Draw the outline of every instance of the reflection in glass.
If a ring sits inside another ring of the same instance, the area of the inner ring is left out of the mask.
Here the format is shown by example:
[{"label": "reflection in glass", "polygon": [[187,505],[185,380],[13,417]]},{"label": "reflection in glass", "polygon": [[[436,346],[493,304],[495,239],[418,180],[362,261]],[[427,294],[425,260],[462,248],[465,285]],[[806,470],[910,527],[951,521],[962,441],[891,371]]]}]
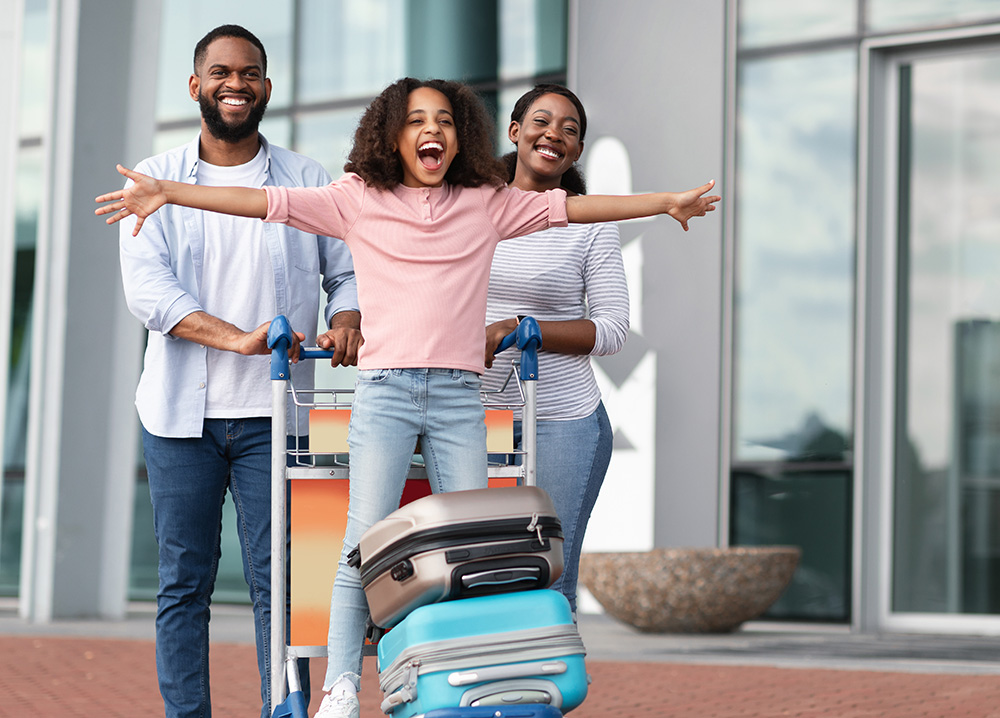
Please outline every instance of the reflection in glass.
[{"label": "reflection in glass", "polygon": [[421,78],[432,77],[457,80],[472,84],[497,82],[499,43],[497,0],[478,0],[474,4],[464,0],[408,0],[406,19],[406,74]]},{"label": "reflection in glass", "polygon": [[160,34],[160,52],[157,94],[157,121],[172,121],[199,116],[198,106],[188,94],[188,79],[193,71],[193,52],[198,41],[213,28],[225,24],[239,24],[254,33],[261,41],[267,53],[268,65],[267,73],[274,84],[269,107],[281,107],[290,104],[292,93],[293,0],[212,0],[163,0]]},{"label": "reflection in glass", "polygon": [[812,472],[738,470],[732,473],[730,545],[790,545],[799,547],[803,552],[798,567],[787,590],[766,612],[765,618],[847,621],[850,617],[851,471],[847,470]]},{"label": "reflection in glass", "polygon": [[955,24],[972,21],[980,21],[992,18],[1000,19],[1000,8],[996,0],[950,0],[946,3],[939,0],[867,0],[867,14],[866,23],[869,30],[874,31],[896,30],[911,27],[922,27],[930,25]]},{"label": "reflection in glass", "polygon": [[362,112],[362,108],[351,108],[344,110],[304,115],[296,124],[296,151],[320,162],[335,180],[344,173],[344,166],[353,141],[353,136]]},{"label": "reflection in glass", "polygon": [[[525,84],[505,88],[498,93],[497,140],[498,154],[503,155],[515,149],[508,137],[508,128],[510,121],[510,115],[517,100],[534,85]],[[584,103],[586,109],[586,99],[581,98]]]},{"label": "reflection in glass", "polygon": [[806,3],[799,0],[741,0],[738,5],[738,44],[743,49],[768,45],[814,40],[855,34],[857,30],[857,2],[840,0],[810,0]]},{"label": "reflection in glass", "polygon": [[781,460],[842,460],[850,446],[853,326],[856,54],[851,50],[746,61],[740,65],[737,132],[736,281],[734,364],[734,461]]},{"label": "reflection in glass", "polygon": [[567,0],[501,0],[498,7],[501,33],[500,56],[500,79],[527,77],[551,73],[563,73],[566,69],[566,54]]},{"label": "reflection in glass", "polygon": [[10,347],[3,441],[2,511],[0,518],[0,595],[16,595],[18,587],[21,541],[21,526],[27,439],[29,392],[32,364],[32,335],[33,297],[38,221],[41,204],[43,151],[40,146],[19,151],[15,185],[15,242]]},{"label": "reflection in glass", "polygon": [[[298,102],[309,103],[341,98],[374,96],[394,80],[407,74],[405,63],[405,4],[403,0],[303,0],[300,15],[300,42],[297,53]],[[433,43],[447,42],[447,36],[431,39]]]},{"label": "reflection in glass", "polygon": [[48,8],[48,3],[44,0],[26,0],[24,7],[22,34],[22,50],[20,92],[20,106],[19,129],[22,137],[37,136],[49,123],[48,110],[49,46],[48,40],[50,27]]},{"label": "reflection in glass", "polygon": [[901,68],[899,254],[900,291],[895,496],[893,609],[900,611],[1000,613],[1000,530],[1000,413],[1000,226],[1000,168],[994,158],[1000,155],[1000,52],[932,58]]}]

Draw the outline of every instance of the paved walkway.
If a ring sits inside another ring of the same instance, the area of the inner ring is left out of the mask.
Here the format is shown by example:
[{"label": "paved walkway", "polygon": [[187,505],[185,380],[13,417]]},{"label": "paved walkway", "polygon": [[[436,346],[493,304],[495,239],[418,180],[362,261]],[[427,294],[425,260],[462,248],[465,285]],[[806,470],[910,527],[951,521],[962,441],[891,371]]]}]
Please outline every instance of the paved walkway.
[{"label": "paved walkway", "polygon": [[[588,668],[593,680],[586,702],[571,714],[576,718],[637,718],[644,716],[723,718],[742,716],[786,716],[856,718],[911,718],[917,716],[947,718],[1000,716],[1000,639],[899,636],[889,637],[856,636],[840,631],[787,632],[754,628],[723,636],[643,636],[601,616],[582,616],[580,629],[588,646]],[[155,679],[152,615],[143,609],[122,623],[67,622],[43,626],[26,625],[10,611],[0,610],[0,718],[107,718],[163,715]],[[223,607],[214,615],[211,661],[214,716],[254,718],[258,712],[256,666],[244,611]],[[368,663],[362,697],[362,718],[381,717],[374,663]],[[315,660],[312,667],[314,684],[322,680],[323,661]]]}]

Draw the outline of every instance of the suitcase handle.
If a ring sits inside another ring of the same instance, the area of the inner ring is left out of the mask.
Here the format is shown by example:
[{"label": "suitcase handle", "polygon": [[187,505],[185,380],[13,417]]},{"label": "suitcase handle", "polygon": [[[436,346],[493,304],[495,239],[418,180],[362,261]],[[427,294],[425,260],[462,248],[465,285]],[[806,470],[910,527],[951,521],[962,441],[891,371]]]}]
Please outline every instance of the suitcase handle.
[{"label": "suitcase handle", "polygon": [[466,671],[457,671],[448,675],[448,682],[450,686],[459,687],[477,683],[490,682],[519,678],[533,677],[541,675],[556,675],[564,673],[569,669],[564,661],[548,661],[540,663],[536,662],[511,664],[485,667]]},{"label": "suitcase handle", "polygon": [[547,706],[555,715],[562,716],[561,710],[564,703],[562,694],[555,682],[542,679],[513,679],[504,681],[484,684],[469,688],[461,695],[460,706],[479,707],[488,707],[495,710],[501,706],[512,707],[520,704],[528,708],[531,703],[538,707]]},{"label": "suitcase handle", "polygon": [[467,589],[504,586],[509,588],[513,584],[525,582],[529,582],[533,587],[541,582],[541,570],[536,567],[522,567],[518,568],[482,571],[466,574],[461,577],[462,588]]}]

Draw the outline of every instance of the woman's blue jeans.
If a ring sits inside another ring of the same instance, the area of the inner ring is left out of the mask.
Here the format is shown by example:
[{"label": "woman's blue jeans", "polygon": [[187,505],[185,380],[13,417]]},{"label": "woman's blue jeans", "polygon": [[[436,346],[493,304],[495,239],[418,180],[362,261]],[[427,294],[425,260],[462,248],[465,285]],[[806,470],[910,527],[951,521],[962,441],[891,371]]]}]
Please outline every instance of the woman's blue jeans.
[{"label": "woman's blue jeans", "polygon": [[368,608],[358,569],[347,566],[347,556],[370,526],[398,508],[408,469],[418,440],[433,493],[487,487],[487,466],[485,416],[479,393],[481,380],[475,372],[445,369],[392,369],[358,371],[348,438],[350,457],[350,497],[344,545],[332,591],[327,666],[323,690],[329,690],[340,675],[360,676]]},{"label": "woman's blue jeans", "polygon": [[[583,419],[564,421],[537,421],[537,484],[549,493],[561,522],[564,535],[564,572],[551,588],[563,592],[575,612],[579,561],[587,525],[598,496],[611,459],[613,432],[602,402],[595,411]],[[521,448],[521,422],[514,422],[514,446]]]},{"label": "woman's blue jeans", "polygon": [[268,715],[269,694],[271,470],[270,418],[243,419],[206,419],[201,438],[176,439],[155,436],[142,429],[142,438],[154,516],[154,529],[159,552],[156,630],[156,667],[167,718],[208,718],[211,714],[209,679],[209,629],[210,607],[221,550],[222,507],[228,490],[236,508],[244,574],[252,602],[258,665],[261,678],[262,718]]}]

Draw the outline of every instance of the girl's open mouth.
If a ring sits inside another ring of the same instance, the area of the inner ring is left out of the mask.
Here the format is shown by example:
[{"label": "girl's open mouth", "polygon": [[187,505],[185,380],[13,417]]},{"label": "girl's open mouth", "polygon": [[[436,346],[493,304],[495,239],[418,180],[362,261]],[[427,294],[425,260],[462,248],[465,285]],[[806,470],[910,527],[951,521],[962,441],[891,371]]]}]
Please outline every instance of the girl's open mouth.
[{"label": "girl's open mouth", "polygon": [[444,157],[444,147],[440,142],[434,141],[430,141],[422,144],[417,150],[419,162],[428,170],[437,170],[442,166]]}]

